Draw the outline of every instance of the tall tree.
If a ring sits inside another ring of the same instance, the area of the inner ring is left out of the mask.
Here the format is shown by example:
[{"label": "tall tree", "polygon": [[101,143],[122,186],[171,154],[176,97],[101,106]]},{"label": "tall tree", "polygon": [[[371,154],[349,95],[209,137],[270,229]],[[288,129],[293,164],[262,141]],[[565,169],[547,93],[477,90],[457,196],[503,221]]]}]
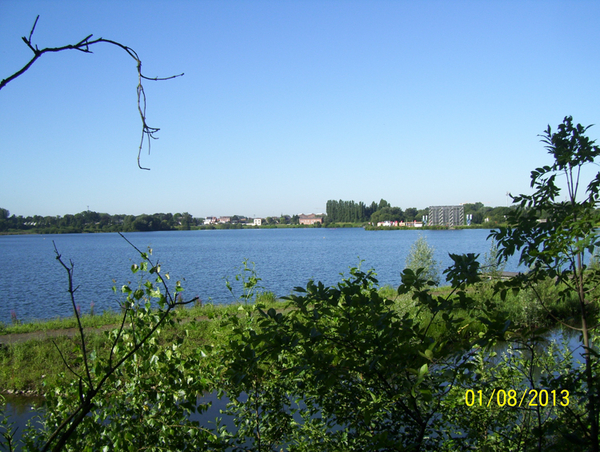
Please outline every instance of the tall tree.
[{"label": "tall tree", "polygon": [[378,209],[382,209],[386,207],[390,207],[390,205],[386,200],[382,199],[381,199],[379,203]]},{"label": "tall tree", "polygon": [[[584,425],[584,441],[592,452],[599,452],[599,436],[600,384],[597,377],[598,349],[592,342],[591,331],[599,325],[590,325],[592,313],[598,302],[593,295],[600,284],[600,270],[587,268],[585,264],[585,254],[591,254],[596,247],[600,246],[600,236],[597,229],[599,217],[597,209],[599,201],[600,171],[591,179],[582,194],[582,171],[585,165],[593,164],[600,153],[600,147],[585,134],[590,126],[574,125],[571,116],[566,116],[555,133],[549,125],[542,137],[542,141],[555,162],[536,169],[531,172],[531,187],[535,190],[533,194],[513,197],[513,201],[519,205],[516,209],[508,209],[506,213],[509,226],[492,231],[491,235],[498,244],[498,259],[505,259],[520,252],[519,262],[531,270],[516,278],[508,284],[511,289],[530,288],[535,294],[537,285],[540,281],[553,280],[557,286],[566,288],[559,292],[559,296],[565,303],[575,294],[579,305],[579,326],[563,323],[566,327],[581,331],[585,352],[585,376],[587,388],[587,418],[573,414],[574,429]],[[562,195],[562,190],[557,183],[558,176],[563,176],[566,184],[566,196]],[[499,288],[506,294],[507,286],[500,283]]]}]

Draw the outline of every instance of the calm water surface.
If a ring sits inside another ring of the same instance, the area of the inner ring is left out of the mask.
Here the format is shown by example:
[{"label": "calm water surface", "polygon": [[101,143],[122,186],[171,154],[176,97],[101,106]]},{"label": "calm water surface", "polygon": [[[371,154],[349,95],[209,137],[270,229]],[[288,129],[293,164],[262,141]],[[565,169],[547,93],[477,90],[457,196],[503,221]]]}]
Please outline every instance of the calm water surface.
[{"label": "calm water surface", "polygon": [[[225,277],[233,281],[245,258],[254,263],[262,285],[279,296],[289,295],[295,286],[305,286],[310,279],[319,280],[330,286],[340,280],[340,275],[363,260],[362,269],[375,268],[380,284],[397,286],[411,245],[422,235],[435,250],[435,257],[445,269],[451,262],[448,253],[478,253],[482,256],[490,250],[489,230],[466,230],[432,231],[428,230],[366,231],[361,228],[312,229],[266,229],[179,231],[129,233],[125,236],[141,250],[153,248],[153,259],[160,262],[163,270],[169,272],[172,278],[182,280],[186,298],[198,296],[205,302],[226,303],[234,300],[225,285]],[[75,284],[80,285],[75,297],[83,313],[89,312],[92,303],[97,314],[107,309],[118,310],[118,298],[110,288],[137,280],[130,270],[131,265],[139,262],[139,256],[117,233],[97,234],[28,235],[0,236],[0,322],[10,322],[12,310],[20,321],[68,316],[72,315],[67,289],[67,274],[55,259],[53,240],[65,260],[72,260],[75,266]],[[514,261],[505,270],[517,270]]]}]

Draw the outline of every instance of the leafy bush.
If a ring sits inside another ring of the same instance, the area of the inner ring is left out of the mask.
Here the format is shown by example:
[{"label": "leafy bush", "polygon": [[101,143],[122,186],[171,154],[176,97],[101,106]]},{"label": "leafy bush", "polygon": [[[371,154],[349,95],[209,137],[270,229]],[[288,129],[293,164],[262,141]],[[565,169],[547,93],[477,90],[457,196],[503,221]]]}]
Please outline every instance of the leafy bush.
[{"label": "leafy bush", "polygon": [[415,272],[419,269],[423,269],[422,276],[426,279],[433,282],[436,286],[440,284],[440,264],[434,258],[434,248],[428,245],[427,240],[421,235],[413,244],[406,259],[406,264],[405,268],[413,270]]}]

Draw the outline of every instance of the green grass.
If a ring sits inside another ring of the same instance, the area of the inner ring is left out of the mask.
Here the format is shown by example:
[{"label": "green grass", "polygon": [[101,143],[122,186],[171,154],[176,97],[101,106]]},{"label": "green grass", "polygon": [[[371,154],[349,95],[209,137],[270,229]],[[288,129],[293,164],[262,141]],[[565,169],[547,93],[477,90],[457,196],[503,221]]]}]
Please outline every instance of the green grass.
[{"label": "green grass", "polygon": [[[49,388],[55,387],[57,383],[65,378],[71,379],[75,376],[67,369],[63,361],[63,357],[78,374],[83,372],[82,363],[80,357],[80,339],[78,335],[70,336],[45,337],[12,343],[7,345],[0,345],[0,391],[9,390],[42,393]],[[177,322],[173,328],[169,327],[162,328],[160,332],[156,337],[159,343],[168,344],[173,342],[176,337],[185,337],[184,348],[195,349],[202,347],[210,348],[222,339],[218,331],[220,321],[196,320],[190,317],[183,321]],[[101,357],[107,357],[110,350],[111,343],[104,332],[91,330],[86,333],[86,348],[89,354],[94,353]]]},{"label": "green grass", "polygon": [[[75,316],[43,320],[36,320],[29,322],[22,322],[10,324],[4,324],[0,322],[0,335],[40,332],[55,330],[69,329],[78,327]],[[216,304],[209,303],[201,305],[193,305],[190,307],[182,307],[176,310],[176,318],[181,319],[204,318],[211,318],[220,316],[237,311],[240,303],[224,304]],[[117,325],[122,321],[122,314],[114,311],[105,311],[100,315],[96,315],[84,314],[80,317],[82,325],[85,329],[101,328],[106,326]],[[271,307],[278,308],[282,307],[282,302],[278,300],[272,292],[264,292],[257,294],[255,300],[266,305],[267,309]]]},{"label": "green grass", "polygon": [[[40,338],[36,338],[4,345],[0,344],[0,393],[7,390],[43,393],[48,388],[55,387],[60,379],[75,377],[68,371],[61,356],[78,372],[82,371],[81,361],[77,359],[79,353],[80,339],[78,333],[72,336],[62,335],[55,337],[46,337],[42,334]],[[209,349],[227,340],[227,332],[222,329],[220,319],[238,312],[242,304],[237,303],[225,305],[207,304],[178,309],[173,312],[176,322],[173,328],[162,328],[157,338],[160,343],[169,344],[177,337],[185,337],[183,348],[190,350],[205,347]],[[89,353],[95,352],[99,356],[108,356],[110,344],[105,333],[98,328],[111,326],[118,327],[122,320],[122,315],[114,312],[106,312],[99,316],[85,315],[81,317],[82,323],[86,329],[86,347]],[[23,333],[42,333],[52,330],[62,330],[77,327],[76,318],[66,318],[11,325],[4,328],[0,334]],[[256,298],[266,309],[273,308],[281,310],[287,305],[278,300],[271,292],[257,294]]]},{"label": "green grass", "polygon": [[[0,335],[39,332],[73,328],[77,328],[77,322],[75,316],[67,317],[43,320],[36,320],[29,322],[21,322],[0,326]],[[85,314],[80,317],[84,328],[99,328],[105,326],[119,323],[121,319],[121,314],[111,311],[106,311],[101,315],[93,315]]]},{"label": "green grass", "polygon": [[[474,301],[472,308],[467,311],[452,311],[464,319],[464,333],[470,338],[486,327],[477,320],[479,309],[486,301],[493,300],[498,308],[516,327],[529,329],[537,327],[557,325],[552,315],[562,320],[576,322],[578,308],[576,299],[560,301],[557,295],[560,289],[551,281],[539,283],[535,294],[532,290],[525,290],[516,295],[509,293],[505,300],[500,300],[499,296],[493,294],[492,282],[483,282],[468,290]],[[43,392],[42,381],[46,381],[47,387],[53,387],[66,369],[57,347],[61,350],[68,362],[75,360],[80,338],[76,335],[71,337],[41,338],[0,346],[0,392],[7,389]],[[183,347],[192,349],[202,347],[209,349],[223,341],[228,341],[228,332],[223,328],[220,320],[228,315],[239,313],[242,303],[224,305],[218,304],[198,305],[175,310],[174,317],[177,321],[175,327],[163,329],[157,339],[166,345],[176,337],[186,337]],[[87,349],[101,355],[108,353],[110,345],[100,327],[119,326],[122,319],[121,314],[114,312],[107,312],[98,316],[84,315],[81,320],[86,330]],[[419,307],[418,301],[412,299],[411,294],[399,295],[394,287],[384,286],[379,289],[380,295],[394,301],[394,308],[402,317],[406,314],[417,322],[428,322],[432,315]],[[4,326],[0,334],[43,332],[77,327],[74,317]],[[257,297],[266,310],[272,308],[282,311],[288,307],[286,303],[277,300],[273,293],[262,293]],[[436,318],[429,332],[443,334],[443,322]],[[450,287],[434,288],[432,295],[448,295]],[[541,301],[537,298],[536,293],[542,297]]]},{"label": "green grass", "polygon": [[[75,360],[77,354],[76,350],[79,342],[77,337],[60,336],[55,338],[34,339],[23,342],[11,344],[0,348],[0,390],[32,391],[39,393],[45,392],[42,384],[45,379],[47,387],[52,387],[56,385],[61,373],[67,370],[63,363],[58,348],[66,359],[71,362]],[[86,334],[86,345],[89,351],[100,351],[105,345],[105,335],[98,333]],[[76,365],[76,370],[80,370]]]}]

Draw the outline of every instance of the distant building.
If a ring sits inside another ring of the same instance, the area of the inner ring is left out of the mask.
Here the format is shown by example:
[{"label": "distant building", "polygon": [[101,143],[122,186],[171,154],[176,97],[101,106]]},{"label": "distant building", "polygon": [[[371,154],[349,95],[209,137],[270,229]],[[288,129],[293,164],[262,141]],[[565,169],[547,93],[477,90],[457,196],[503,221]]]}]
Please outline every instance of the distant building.
[{"label": "distant building", "polygon": [[231,217],[220,217],[219,219],[219,223],[223,224],[232,222],[231,221]]},{"label": "distant building", "polygon": [[204,225],[208,225],[217,223],[218,219],[215,217],[207,217],[203,222]]},{"label": "distant building", "polygon": [[323,218],[322,216],[318,216],[314,214],[305,215],[300,213],[299,218],[299,224],[310,225],[312,225],[316,223],[323,223]]},{"label": "distant building", "polygon": [[456,205],[454,206],[430,206],[428,209],[428,226],[445,226],[449,227],[462,226],[465,224],[464,211],[464,206],[460,205]]},{"label": "distant building", "polygon": [[424,223],[417,221],[410,221],[406,222],[402,221],[391,221],[387,220],[389,221],[378,222],[376,227],[422,227]]},{"label": "distant building", "polygon": [[262,224],[262,219],[260,218],[255,218],[253,221],[253,225],[257,226],[261,226]]}]

